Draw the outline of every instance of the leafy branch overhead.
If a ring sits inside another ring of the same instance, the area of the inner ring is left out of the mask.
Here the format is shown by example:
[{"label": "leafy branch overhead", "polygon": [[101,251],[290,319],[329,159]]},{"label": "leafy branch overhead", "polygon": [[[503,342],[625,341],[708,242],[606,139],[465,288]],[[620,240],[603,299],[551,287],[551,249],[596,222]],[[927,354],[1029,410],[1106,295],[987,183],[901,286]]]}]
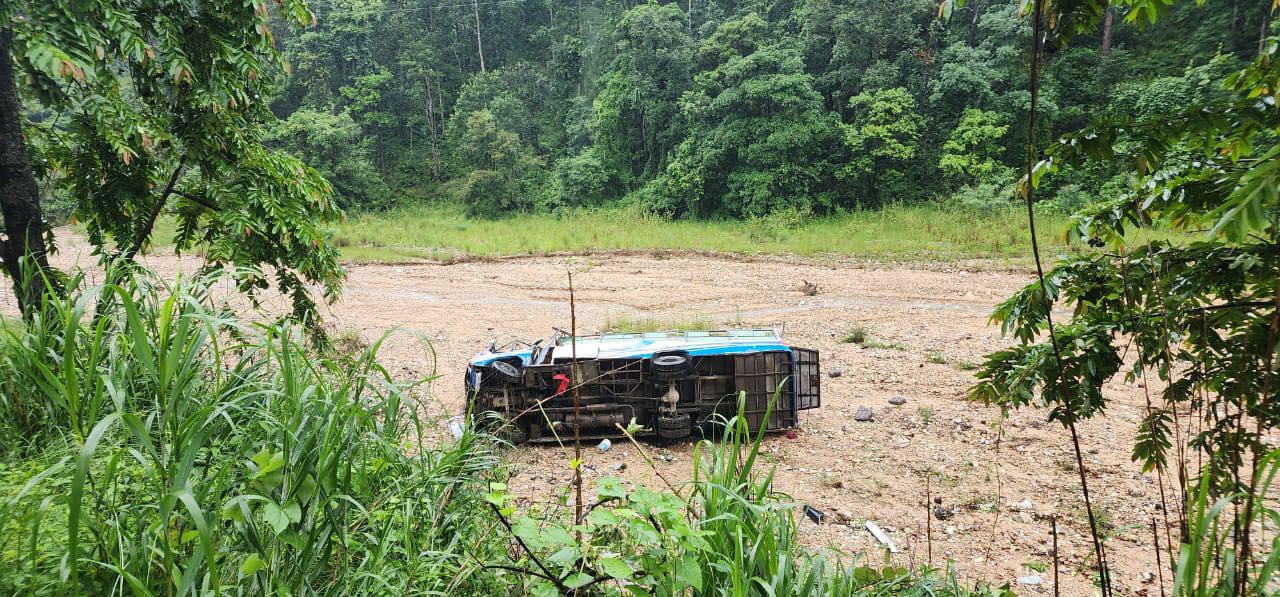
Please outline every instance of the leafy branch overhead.
[{"label": "leafy branch overhead", "polygon": [[211,266],[236,266],[239,287],[252,293],[269,285],[264,274],[274,276],[277,288],[291,296],[296,317],[315,317],[315,308],[306,286],[319,283],[326,299],[336,298],[344,272],[327,240],[330,226],[342,217],[329,184],[313,169],[287,153],[264,145],[265,126],[276,120],[267,102],[290,67],[278,50],[273,25],[314,26],[314,17],[303,0],[235,3],[104,0],[88,3],[57,0],[8,4],[3,18],[13,29],[13,47],[7,50],[22,78],[18,85],[27,91],[28,134],[38,178],[52,180],[74,200],[74,214],[103,260],[131,259],[152,243],[158,218],[170,212],[177,218],[177,249],[202,251]]}]

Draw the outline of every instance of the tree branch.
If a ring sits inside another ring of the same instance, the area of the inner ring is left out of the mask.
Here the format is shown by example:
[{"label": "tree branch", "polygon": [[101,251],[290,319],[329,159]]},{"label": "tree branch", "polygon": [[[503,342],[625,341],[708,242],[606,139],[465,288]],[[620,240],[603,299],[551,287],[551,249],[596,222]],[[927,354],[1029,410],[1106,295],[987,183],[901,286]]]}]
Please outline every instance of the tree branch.
[{"label": "tree branch", "polygon": [[166,203],[169,196],[174,193],[175,187],[178,179],[185,166],[185,153],[179,160],[177,165],[171,174],[165,188],[157,200],[153,210],[141,229],[134,235],[133,244],[122,254],[125,259],[132,260],[140,251],[151,235],[155,224]]},{"label": "tree branch", "polygon": [[514,531],[509,523],[498,508],[493,504],[488,504],[508,532],[524,550],[539,569],[545,574],[544,578],[550,579],[556,586],[560,590],[561,594],[568,594],[573,592],[550,572],[547,568],[536,555]]}]

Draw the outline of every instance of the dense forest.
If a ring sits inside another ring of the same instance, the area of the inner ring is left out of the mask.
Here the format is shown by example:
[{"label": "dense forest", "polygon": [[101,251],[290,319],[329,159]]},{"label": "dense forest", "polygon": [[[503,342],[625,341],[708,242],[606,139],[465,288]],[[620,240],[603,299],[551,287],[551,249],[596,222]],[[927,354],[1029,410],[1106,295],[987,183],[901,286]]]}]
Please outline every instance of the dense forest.
[{"label": "dense forest", "polygon": [[[276,29],[293,73],[272,105],[280,120],[272,139],[324,173],[347,209],[381,208],[406,201],[428,199],[462,203],[473,215],[497,216],[519,210],[548,210],[621,201],[658,214],[680,217],[743,217],[785,210],[819,213],[891,203],[948,199],[981,207],[1006,202],[1026,138],[1028,21],[1017,18],[1020,0],[972,0],[944,21],[932,0],[838,0],[654,3],[535,0],[422,1],[418,0],[324,0],[312,6],[318,20],[310,30]],[[1044,142],[1110,114],[1149,115],[1196,102],[1208,84],[1256,55],[1268,3],[1233,0],[1206,4],[1180,3],[1159,28],[1142,28],[1115,8],[1098,30],[1046,51],[1037,134]],[[1067,211],[1127,184],[1117,169],[1095,165],[1058,180],[1043,196]]]}]

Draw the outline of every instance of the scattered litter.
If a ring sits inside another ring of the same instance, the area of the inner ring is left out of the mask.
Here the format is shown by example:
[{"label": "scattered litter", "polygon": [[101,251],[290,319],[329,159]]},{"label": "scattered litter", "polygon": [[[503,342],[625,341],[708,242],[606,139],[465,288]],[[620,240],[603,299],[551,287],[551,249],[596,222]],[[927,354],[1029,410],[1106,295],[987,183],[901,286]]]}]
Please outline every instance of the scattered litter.
[{"label": "scattered litter", "polygon": [[1026,576],[1017,577],[1017,582],[1019,585],[1032,586],[1038,586],[1043,584],[1043,578],[1038,575],[1030,575]]},{"label": "scattered litter", "polygon": [[617,471],[622,471],[626,470],[627,466],[626,462],[620,462],[612,466],[612,470]]},{"label": "scattered litter", "polygon": [[826,516],[823,512],[816,509],[808,505],[804,505],[804,511],[805,515],[816,524],[822,524]]},{"label": "scattered litter", "polygon": [[792,440],[797,439],[798,435],[797,431],[794,429],[787,429],[785,436],[786,438]]},{"label": "scattered litter", "polygon": [[598,450],[601,452],[607,452],[611,447],[611,441],[606,438],[601,441],[597,446]]},{"label": "scattered litter", "polygon": [[455,439],[461,439],[464,434],[464,428],[459,419],[460,418],[455,417],[448,422],[448,429]]},{"label": "scattered litter", "polygon": [[868,520],[865,524],[865,528],[870,532],[877,541],[886,546],[891,553],[898,553],[898,549],[894,543],[889,538],[876,524]]},{"label": "scattered litter", "polygon": [[935,518],[939,520],[944,521],[951,519],[957,510],[953,507],[948,507],[944,506],[941,496],[936,496],[933,498],[934,506],[933,510]]}]

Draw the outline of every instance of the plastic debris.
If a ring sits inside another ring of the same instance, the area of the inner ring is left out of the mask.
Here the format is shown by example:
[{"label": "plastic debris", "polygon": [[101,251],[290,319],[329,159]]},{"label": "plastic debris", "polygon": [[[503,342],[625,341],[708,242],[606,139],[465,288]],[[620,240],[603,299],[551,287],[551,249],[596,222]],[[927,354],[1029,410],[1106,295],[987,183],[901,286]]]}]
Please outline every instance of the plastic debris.
[{"label": "plastic debris", "polygon": [[449,431],[455,439],[461,439],[465,430],[459,418],[455,417],[449,421],[447,426]]},{"label": "plastic debris", "polygon": [[898,553],[898,549],[894,543],[889,538],[876,524],[868,520],[865,524],[866,529],[872,534],[875,539],[887,547],[891,553]]},{"label": "plastic debris", "polygon": [[816,524],[822,524],[826,516],[823,512],[805,504],[804,509],[805,515]]},{"label": "plastic debris", "polygon": [[600,452],[607,452],[611,447],[611,441],[608,439],[604,439],[596,446]]}]

